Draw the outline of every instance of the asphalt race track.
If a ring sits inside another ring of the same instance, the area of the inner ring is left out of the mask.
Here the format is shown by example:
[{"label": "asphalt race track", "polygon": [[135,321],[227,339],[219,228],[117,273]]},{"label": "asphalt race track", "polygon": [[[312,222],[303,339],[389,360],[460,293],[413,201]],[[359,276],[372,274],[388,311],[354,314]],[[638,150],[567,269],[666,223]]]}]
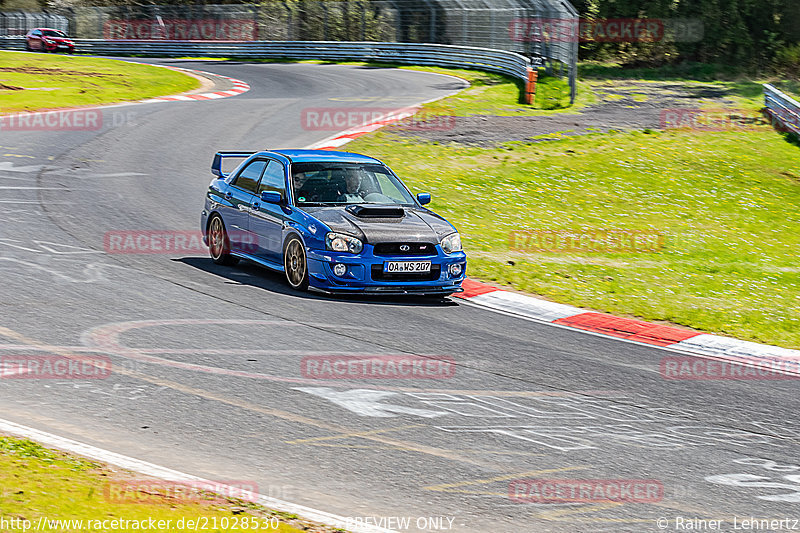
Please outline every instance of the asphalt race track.
[{"label": "asphalt race track", "polygon": [[[335,132],[304,130],[299,117],[306,107],[401,107],[447,94],[460,87],[457,80],[434,74],[357,66],[169,61],[173,64],[245,80],[252,90],[229,99],[120,106],[103,110],[104,127],[93,131],[0,131],[0,355],[85,355],[110,357],[114,372],[104,380],[0,379],[0,417],[211,480],[255,480],[261,493],[347,517],[411,517],[411,530],[433,530],[433,517],[459,532],[641,532],[680,529],[678,519],[721,519],[732,531],[734,518],[800,519],[800,458],[797,383],[791,380],[733,381],[668,381],[659,374],[659,362],[671,352],[564,329],[480,309],[455,299],[444,302],[334,298],[291,292],[281,276],[251,265],[216,267],[205,253],[106,253],[106,233],[145,230],[196,231],[215,150],[304,147]],[[449,379],[322,380],[302,376],[300,362],[310,355],[366,355],[450,356],[457,366]],[[593,480],[593,487],[645,483],[649,490],[618,502],[584,495],[584,501],[516,501],[508,495],[519,479]]]}]

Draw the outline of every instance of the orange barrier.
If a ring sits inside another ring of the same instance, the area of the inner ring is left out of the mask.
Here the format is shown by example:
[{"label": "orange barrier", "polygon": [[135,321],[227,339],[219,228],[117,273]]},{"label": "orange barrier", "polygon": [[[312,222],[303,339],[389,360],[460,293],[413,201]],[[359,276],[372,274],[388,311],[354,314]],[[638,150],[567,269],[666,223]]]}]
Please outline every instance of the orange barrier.
[{"label": "orange barrier", "polygon": [[525,103],[530,105],[535,102],[536,84],[538,77],[538,70],[528,67],[527,70],[528,77],[526,87]]}]

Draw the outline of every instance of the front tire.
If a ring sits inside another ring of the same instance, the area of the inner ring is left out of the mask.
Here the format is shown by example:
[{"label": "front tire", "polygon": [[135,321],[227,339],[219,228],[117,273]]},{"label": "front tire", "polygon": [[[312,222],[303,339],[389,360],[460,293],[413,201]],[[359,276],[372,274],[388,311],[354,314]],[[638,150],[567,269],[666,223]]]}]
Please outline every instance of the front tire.
[{"label": "front tire", "polygon": [[306,255],[303,243],[297,236],[292,236],[286,242],[284,246],[284,264],[285,274],[287,281],[292,288],[296,290],[303,291],[307,290],[309,285],[309,278]]},{"label": "front tire", "polygon": [[209,225],[208,233],[209,253],[214,263],[220,265],[233,266],[239,262],[239,258],[235,257],[230,254],[230,241],[222,219],[219,215],[213,215]]}]

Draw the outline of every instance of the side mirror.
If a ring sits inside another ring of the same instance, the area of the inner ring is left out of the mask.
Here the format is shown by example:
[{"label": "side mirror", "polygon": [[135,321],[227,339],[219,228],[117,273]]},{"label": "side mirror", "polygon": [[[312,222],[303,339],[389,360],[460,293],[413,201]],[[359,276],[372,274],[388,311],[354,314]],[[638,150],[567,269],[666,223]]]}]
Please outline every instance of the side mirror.
[{"label": "side mirror", "polygon": [[429,193],[420,193],[418,194],[417,195],[417,199],[420,204],[423,205],[427,204],[431,202],[431,194]]},{"label": "side mirror", "polygon": [[282,196],[280,192],[274,191],[263,191],[261,194],[261,198],[262,202],[274,204],[280,204],[282,201]]}]

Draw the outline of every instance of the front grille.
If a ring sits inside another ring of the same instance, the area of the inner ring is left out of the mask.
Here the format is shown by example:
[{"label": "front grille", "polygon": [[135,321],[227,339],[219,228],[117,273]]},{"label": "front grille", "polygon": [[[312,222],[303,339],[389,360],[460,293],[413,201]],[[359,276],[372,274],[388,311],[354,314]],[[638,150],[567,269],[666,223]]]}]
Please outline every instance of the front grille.
[{"label": "front grille", "polygon": [[[393,255],[432,256],[437,255],[435,245],[431,243],[407,242],[398,242],[394,243],[379,243],[374,245],[374,255]],[[402,246],[407,246],[410,248],[406,251],[400,250]]]},{"label": "front grille", "polygon": [[383,264],[377,264],[371,266],[371,276],[374,281],[433,281],[439,279],[441,272],[441,265],[433,264],[430,272],[416,273],[383,273]]}]

